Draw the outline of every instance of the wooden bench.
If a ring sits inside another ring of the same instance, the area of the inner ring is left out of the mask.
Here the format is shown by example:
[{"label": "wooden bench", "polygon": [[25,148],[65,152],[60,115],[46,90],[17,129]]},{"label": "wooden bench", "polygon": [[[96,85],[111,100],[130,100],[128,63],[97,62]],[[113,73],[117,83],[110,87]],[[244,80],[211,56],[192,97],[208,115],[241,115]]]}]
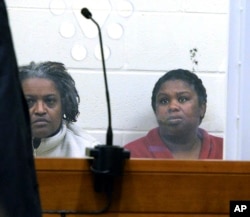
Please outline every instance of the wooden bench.
[{"label": "wooden bench", "polygon": [[[156,160],[130,159],[125,162],[124,172],[123,176],[115,179],[115,183],[112,203],[108,211],[100,216],[107,217],[197,217],[229,217],[229,205],[231,200],[250,200],[250,162],[230,161],[190,161]],[[87,159],[51,159],[37,158],[35,161],[42,209],[48,213],[42,215],[46,217],[66,216],[71,217],[82,216],[89,217],[93,214],[58,214],[49,214],[49,212],[62,210],[69,211],[91,212],[102,209],[107,204],[107,199],[103,193],[95,192],[93,184],[93,175],[90,171],[91,160]]]}]

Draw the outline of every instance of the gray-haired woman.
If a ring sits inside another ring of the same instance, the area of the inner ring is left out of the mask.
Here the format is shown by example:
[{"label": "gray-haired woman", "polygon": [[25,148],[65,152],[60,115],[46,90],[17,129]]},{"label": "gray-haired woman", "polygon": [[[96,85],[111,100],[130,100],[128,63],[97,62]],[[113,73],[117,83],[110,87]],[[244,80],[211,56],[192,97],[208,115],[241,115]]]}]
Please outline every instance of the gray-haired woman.
[{"label": "gray-haired woman", "polygon": [[35,156],[50,157],[86,157],[86,147],[93,147],[98,144],[99,144],[97,140],[85,132],[73,122],[76,122],[79,111],[78,107],[80,100],[78,92],[75,86],[75,82],[62,63],[46,61],[48,62],[36,63],[32,62],[28,65],[19,68],[19,75],[24,95],[28,105],[30,116],[34,153]]}]

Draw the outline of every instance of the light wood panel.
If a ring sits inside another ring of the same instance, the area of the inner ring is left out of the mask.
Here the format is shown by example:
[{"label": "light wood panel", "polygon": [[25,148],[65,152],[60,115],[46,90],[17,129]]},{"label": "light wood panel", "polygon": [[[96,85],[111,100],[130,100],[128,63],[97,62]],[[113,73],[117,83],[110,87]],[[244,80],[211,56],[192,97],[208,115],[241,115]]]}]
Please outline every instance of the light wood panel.
[{"label": "light wood panel", "polygon": [[[113,200],[109,212],[101,216],[120,217],[179,217],[204,216],[202,217],[228,216],[230,200],[250,200],[250,162],[228,161],[191,161],[157,160],[131,159],[126,161],[123,176],[116,179]],[[105,206],[106,202],[106,197],[101,193],[94,192],[93,181],[93,177],[90,171],[91,160],[87,159],[47,159],[37,158],[35,161],[41,201],[43,210],[67,210],[90,211],[98,210]],[[67,217],[84,216],[94,216],[92,215],[74,215],[72,214]],[[46,214],[44,216],[48,217],[57,215]]]}]

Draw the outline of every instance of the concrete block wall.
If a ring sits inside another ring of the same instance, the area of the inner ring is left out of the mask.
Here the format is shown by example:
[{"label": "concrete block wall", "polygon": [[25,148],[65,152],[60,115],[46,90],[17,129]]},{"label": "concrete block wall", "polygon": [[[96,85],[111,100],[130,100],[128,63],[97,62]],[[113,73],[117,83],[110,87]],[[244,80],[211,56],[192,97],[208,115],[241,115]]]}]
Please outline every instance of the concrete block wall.
[{"label": "concrete block wall", "polygon": [[[35,0],[6,0],[18,64],[23,65],[33,61],[37,62],[50,60],[63,62],[74,78],[81,97],[80,109],[81,113],[78,122],[81,127],[99,139],[104,144],[107,124],[107,113],[102,66],[100,58],[98,33],[96,27],[91,21],[84,18],[80,12],[83,7],[87,7],[92,13],[94,19],[101,25],[104,46],[112,111],[112,122],[114,133],[114,144],[122,146],[128,142],[143,135],[150,129],[157,126],[150,103],[153,86],[160,76],[169,70],[179,68],[194,70],[203,81],[207,89],[208,97],[207,112],[201,126],[213,134],[223,136],[225,126],[226,99],[228,24],[229,0],[211,0],[207,1],[193,0],[156,0],[152,1],[140,0]],[[193,47],[199,49],[195,57],[199,65],[194,65],[190,57],[190,51]]]}]

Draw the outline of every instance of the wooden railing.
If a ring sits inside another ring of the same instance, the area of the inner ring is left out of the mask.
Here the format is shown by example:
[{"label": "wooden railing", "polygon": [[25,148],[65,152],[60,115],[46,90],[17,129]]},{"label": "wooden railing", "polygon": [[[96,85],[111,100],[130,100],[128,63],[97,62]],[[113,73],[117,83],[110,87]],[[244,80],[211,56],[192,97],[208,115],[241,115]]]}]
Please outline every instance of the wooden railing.
[{"label": "wooden railing", "polygon": [[[123,176],[115,179],[115,183],[112,202],[110,207],[107,212],[100,215],[104,217],[168,217],[196,217],[200,216],[205,217],[229,217],[229,204],[231,200],[250,200],[250,162],[228,161],[185,161],[163,160],[148,160],[130,159],[125,162],[124,172]],[[97,211],[103,209],[107,203],[107,199],[104,193],[95,192],[93,184],[93,175],[90,171],[91,160],[87,159],[47,159],[37,158],[35,162],[42,208],[44,212],[43,217],[49,217],[66,216],[70,217],[91,216]],[[73,212],[87,213],[85,214],[77,214]]]}]

